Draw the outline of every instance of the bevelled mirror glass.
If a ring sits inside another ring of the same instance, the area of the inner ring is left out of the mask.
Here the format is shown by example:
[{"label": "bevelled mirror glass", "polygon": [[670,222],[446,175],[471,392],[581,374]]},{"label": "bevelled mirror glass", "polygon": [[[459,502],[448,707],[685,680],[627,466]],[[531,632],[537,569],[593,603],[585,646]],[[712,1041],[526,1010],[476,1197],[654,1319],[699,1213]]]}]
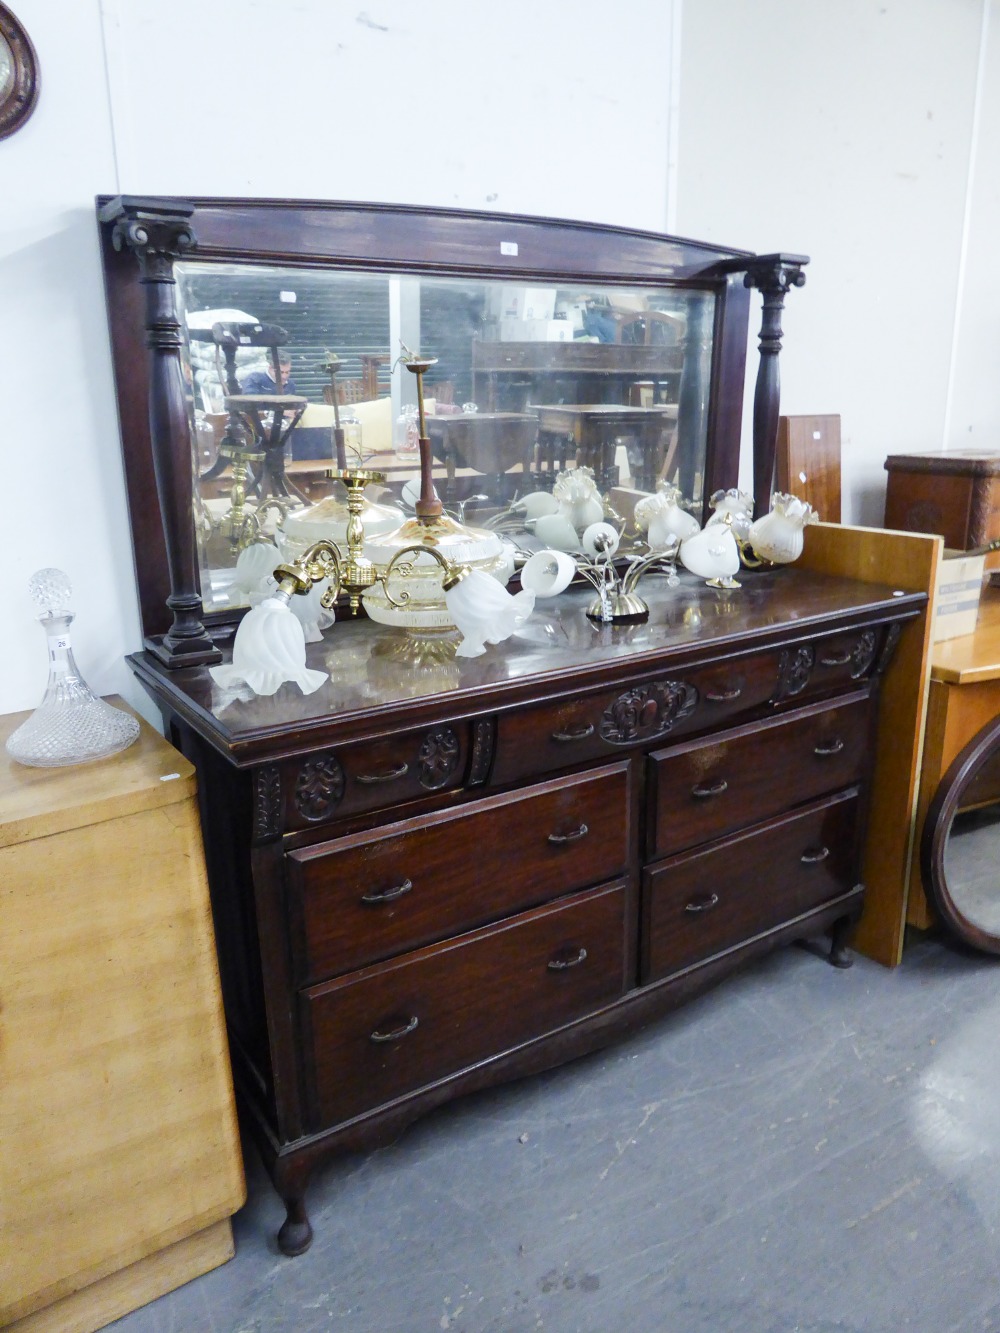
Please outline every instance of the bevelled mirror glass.
[{"label": "bevelled mirror glass", "polygon": [[981,730],[957,757],[942,780],[926,817],[922,847],[922,863],[926,888],[944,924],[964,941],[987,952],[1000,953],[1000,718]]},{"label": "bevelled mirror glass", "polygon": [[[716,296],[695,286],[616,285],[586,281],[505,282],[489,279],[185,261],[175,265],[195,472],[198,549],[204,610],[225,610],[247,604],[236,568],[240,552],[263,535],[294,547],[297,534],[308,532],[310,506],[341,493],[341,484],[326,475],[335,467],[365,465],[385,474],[385,483],[365,496],[373,505],[365,531],[378,530],[380,508],[389,528],[411,513],[418,475],[415,378],[398,361],[407,347],[437,361],[423,378],[427,432],[432,442],[435,484],[445,506],[475,526],[502,526],[523,548],[541,544],[533,529],[538,518],[519,505],[526,495],[550,493],[586,468],[604,504],[627,520],[639,496],[671,483],[694,514],[703,510]],[[346,459],[339,459],[335,427],[340,428]]]}]

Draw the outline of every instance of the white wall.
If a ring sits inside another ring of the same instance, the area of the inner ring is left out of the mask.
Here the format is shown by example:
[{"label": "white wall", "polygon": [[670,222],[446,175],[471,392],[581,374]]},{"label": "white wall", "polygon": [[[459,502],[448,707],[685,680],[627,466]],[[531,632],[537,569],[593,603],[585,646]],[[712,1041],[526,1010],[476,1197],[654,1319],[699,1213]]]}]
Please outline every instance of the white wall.
[{"label": "white wall", "polygon": [[3,311],[0,352],[8,427],[5,445],[18,500],[9,505],[0,611],[8,636],[0,679],[0,713],[35,706],[45,685],[45,647],[25,590],[32,571],[52,563],[69,571],[78,595],[74,645],[79,664],[95,691],[120,691],[150,715],[149,703],[121,659],[140,644],[93,210],[97,193],[216,194],[383,200],[553,214],[664,230],[666,225],[671,134],[670,66],[675,9],[671,0],[623,0],[610,27],[604,0],[510,0],[498,11],[459,0],[371,0],[366,11],[322,0],[277,5],[271,0],[176,0],[168,7],[134,0],[17,0],[16,9],[37,47],[42,83],[37,111],[23,130],[0,146],[6,198],[0,240]]},{"label": "white wall", "polygon": [[139,0],[19,0],[15,8],[36,43],[43,81],[39,105],[25,128],[0,145],[5,197],[0,223],[0,375],[5,411],[8,500],[0,615],[7,636],[0,675],[0,713],[35,706],[44,684],[46,650],[25,591],[30,572],[49,563],[67,568],[77,588],[76,656],[95,690],[120,692],[151,711],[122,660],[140,641],[93,213],[96,193],[234,194],[387,200],[544,213],[661,229],[749,248],[811,253],[807,286],[788,297],[782,370],[784,411],[843,415],[845,520],[880,522],[886,453],[1000,441],[997,316],[1000,120],[1000,0],[753,0],[688,0],[677,43],[681,0],[625,0],[612,10],[601,0],[510,0],[498,10],[458,0],[376,0],[362,12],[324,0],[177,0],[169,9]]},{"label": "white wall", "polygon": [[[800,0],[689,0],[683,11],[677,222],[679,232],[765,251],[784,250],[811,254],[806,286],[787,298],[782,359],[782,410],[791,413],[841,413],[845,522],[882,523],[886,454],[943,448],[985,0],[853,0],[803,5]],[[982,158],[989,189],[996,190],[995,151],[1000,144],[994,87],[992,98],[993,131],[980,136],[980,149],[992,144],[993,158]],[[996,281],[974,309],[996,343]],[[981,389],[991,400],[978,406],[978,422],[999,420],[995,368]],[[970,400],[973,390],[960,375],[954,399]],[[988,228],[975,232],[985,250]]]}]

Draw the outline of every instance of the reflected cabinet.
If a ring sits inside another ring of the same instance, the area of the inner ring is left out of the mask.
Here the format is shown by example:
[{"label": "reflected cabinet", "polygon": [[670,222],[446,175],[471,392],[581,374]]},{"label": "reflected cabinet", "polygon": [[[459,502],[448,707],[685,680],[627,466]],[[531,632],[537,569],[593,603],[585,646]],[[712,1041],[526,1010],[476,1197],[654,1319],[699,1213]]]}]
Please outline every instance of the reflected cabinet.
[{"label": "reflected cabinet", "polygon": [[[779,317],[786,290],[801,283],[804,257],[752,253],[589,224],[369,205],[215,200],[106,199],[99,212],[145,642],[131,665],[160,707],[171,739],[196,763],[234,1072],[247,1117],[287,1211],[279,1243],[291,1255],[310,1244],[305,1192],[310,1171],[330,1154],[382,1143],[415,1117],[459,1094],[555,1065],[630,1032],[771,947],[832,931],[831,962],[846,964],[846,937],[862,906],[861,862],[879,688],[903,625],[922,613],[926,597],[793,566],[744,571],[737,586],[711,586],[688,572],[647,577],[645,618],[609,623],[588,617],[592,593],[576,587],[543,604],[503,642],[463,657],[449,632],[412,634],[341,604],[303,650],[307,667],[324,675],[310,694],[288,681],[266,696],[212,675],[255,591],[241,575],[257,546],[271,562],[342,508],[344,467],[376,472],[365,523],[400,524],[433,488],[456,523],[503,534],[521,557],[539,545],[531,514],[581,479],[626,546],[635,505],[666,488],[697,522],[706,519],[713,491],[736,486],[751,293],[763,295],[753,448],[757,507],[768,508],[777,417]],[[423,359],[423,414],[415,413],[414,355]]]}]

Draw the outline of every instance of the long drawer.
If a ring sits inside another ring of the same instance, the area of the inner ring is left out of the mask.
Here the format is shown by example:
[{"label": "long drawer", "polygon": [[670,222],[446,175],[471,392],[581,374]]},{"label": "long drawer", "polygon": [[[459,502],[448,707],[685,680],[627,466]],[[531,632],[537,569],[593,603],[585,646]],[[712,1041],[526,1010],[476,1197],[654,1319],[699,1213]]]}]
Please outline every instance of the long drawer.
[{"label": "long drawer", "polygon": [[710,846],[702,851],[674,858],[643,873],[642,981],[654,981],[736,945],[851,890],[857,882],[859,849],[858,794],[854,789]]},{"label": "long drawer", "polygon": [[763,724],[748,725],[705,740],[684,743],[648,756],[647,859],[659,859],[767,819],[797,805],[862,781],[871,714],[868,690],[854,693],[846,701],[814,705]]},{"label": "long drawer", "polygon": [[670,676],[659,676],[623,689],[605,690],[500,714],[491,782],[497,785],[579,764],[663,737],[706,730],[760,707],[773,696],[779,678],[780,652],[753,653],[715,665],[699,667]]},{"label": "long drawer", "polygon": [[621,995],[625,986],[625,889],[618,885],[597,889],[524,914],[502,923],[313,988],[301,994],[308,1083],[315,1129],[351,1117],[481,1061],[568,1022]]},{"label": "long drawer", "polygon": [[[622,875],[629,860],[630,807],[627,759],[596,770],[533,786],[515,795],[494,796],[445,812],[406,821],[289,853],[286,861],[292,913],[297,982],[302,985],[348,971]],[[517,872],[509,873],[516,852]]]}]

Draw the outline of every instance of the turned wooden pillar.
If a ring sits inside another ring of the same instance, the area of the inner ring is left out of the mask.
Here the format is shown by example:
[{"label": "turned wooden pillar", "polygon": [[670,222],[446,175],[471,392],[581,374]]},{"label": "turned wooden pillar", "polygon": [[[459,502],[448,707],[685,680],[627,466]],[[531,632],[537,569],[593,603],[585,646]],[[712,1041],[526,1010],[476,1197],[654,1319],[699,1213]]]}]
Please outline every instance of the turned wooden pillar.
[{"label": "turned wooden pillar", "polygon": [[167,634],[145,638],[145,647],[169,668],[220,661],[221,655],[205,628],[192,514],[193,478],[190,419],[181,366],[182,331],[177,311],[174,262],[194,247],[195,241],[189,222],[194,206],[173,202],[167,208],[142,199],[119,197],[102,208],[101,220],[112,224],[112,240],[115,250],[131,250],[138,260],[145,297],[145,324],[149,357],[149,421],[155,478],[166,549],[170,589],[166,602],[173,619]]},{"label": "turned wooden pillar", "polygon": [[755,257],[746,268],[744,286],[760,290],[763,299],[762,322],[759,338],[760,360],[755,388],[753,422],[753,476],[755,517],[769,510],[773,487],[777,433],[780,404],[780,383],[779,356],[782,336],[781,319],[785,296],[791,287],[801,287],[805,282],[803,268],[810,260],[805,256],[780,253]]}]

